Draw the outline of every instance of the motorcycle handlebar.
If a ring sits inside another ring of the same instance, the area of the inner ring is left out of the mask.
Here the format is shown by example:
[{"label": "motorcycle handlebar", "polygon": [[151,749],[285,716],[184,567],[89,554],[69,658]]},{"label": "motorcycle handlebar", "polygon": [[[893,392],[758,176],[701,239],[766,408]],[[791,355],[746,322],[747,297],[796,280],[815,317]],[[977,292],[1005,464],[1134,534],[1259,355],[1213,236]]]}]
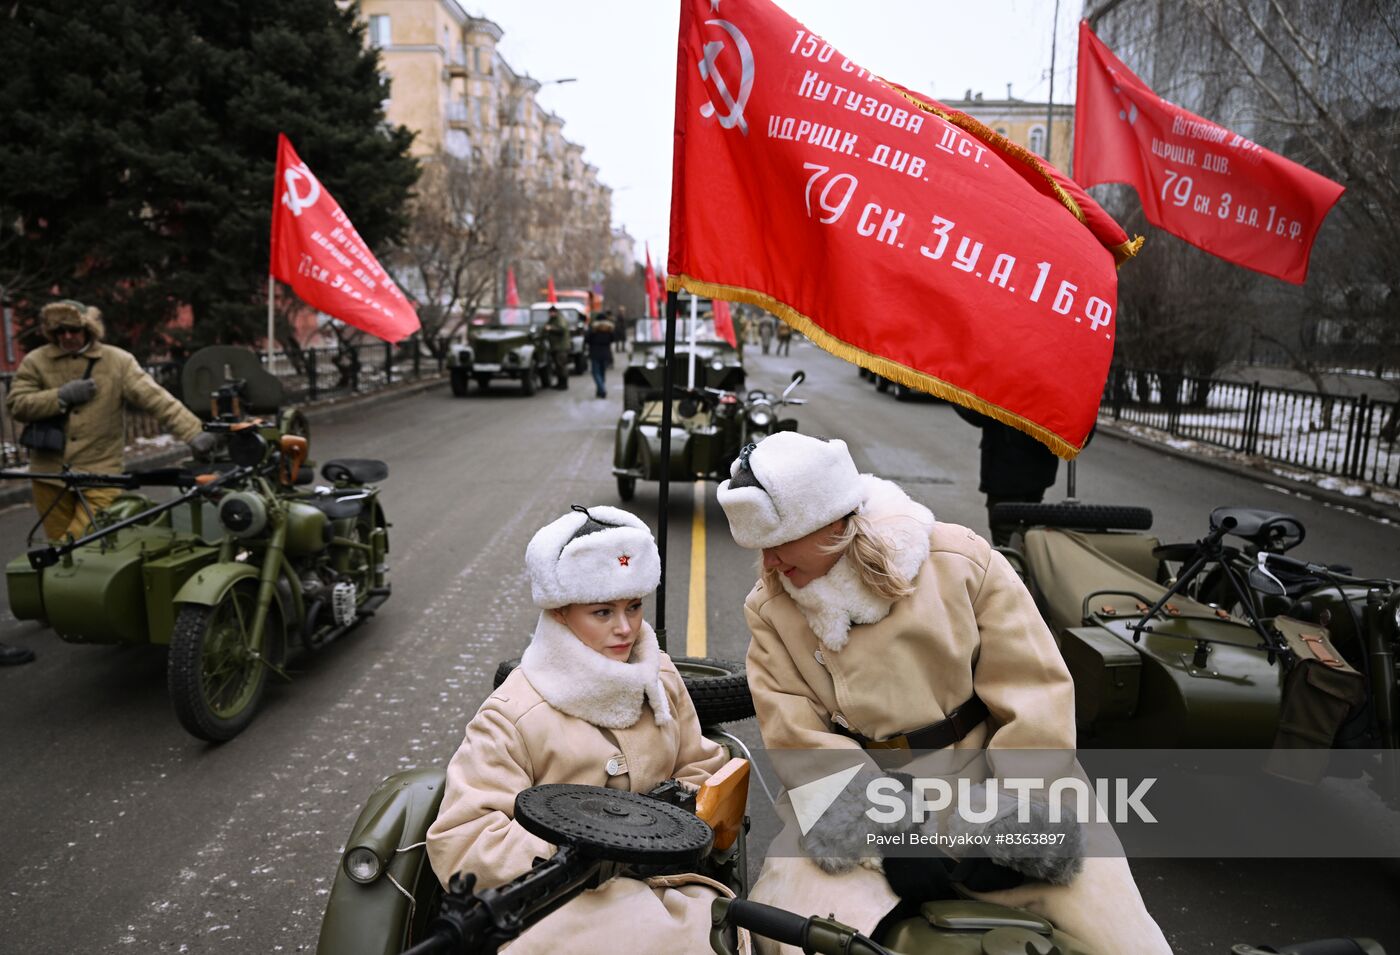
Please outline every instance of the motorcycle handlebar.
[{"label": "motorcycle handlebar", "polygon": [[731,924],[780,943],[802,948],[806,943],[807,932],[811,919],[777,908],[760,903],[739,899],[729,901],[726,918]]},{"label": "motorcycle handlebar", "polygon": [[711,942],[716,951],[731,951],[732,945],[723,936],[726,925],[746,929],[751,933],[795,947],[814,955],[892,955],[889,951],[867,937],[831,918],[803,917],[789,911],[741,899],[717,899],[713,905]]}]

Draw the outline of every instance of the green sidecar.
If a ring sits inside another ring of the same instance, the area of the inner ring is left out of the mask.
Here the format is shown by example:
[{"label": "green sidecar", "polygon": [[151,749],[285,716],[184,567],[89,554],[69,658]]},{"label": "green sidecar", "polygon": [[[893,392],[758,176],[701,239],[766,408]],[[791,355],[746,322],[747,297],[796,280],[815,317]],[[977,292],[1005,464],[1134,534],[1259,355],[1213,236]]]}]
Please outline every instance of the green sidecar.
[{"label": "green sidecar", "polygon": [[[119,486],[131,491],[93,518],[84,537],[38,546],[7,564],[6,577],[11,610],[17,618],[44,621],[66,642],[168,646],[167,685],[180,723],[195,736],[216,742],[234,737],[253,720],[271,672],[284,676],[283,663],[293,652],[320,649],[370,615],[389,596],[387,523],[374,485],[389,473],[383,462],[360,459],[326,461],[320,472],[326,484],[315,488],[305,419],[297,410],[282,408],[282,387],[249,350],[218,346],[198,352],[188,360],[182,376],[183,399],[219,440],[214,460],[193,466],[117,475],[55,474],[79,493],[84,486]],[[135,492],[148,487],[175,488],[175,497],[161,502]]]}]

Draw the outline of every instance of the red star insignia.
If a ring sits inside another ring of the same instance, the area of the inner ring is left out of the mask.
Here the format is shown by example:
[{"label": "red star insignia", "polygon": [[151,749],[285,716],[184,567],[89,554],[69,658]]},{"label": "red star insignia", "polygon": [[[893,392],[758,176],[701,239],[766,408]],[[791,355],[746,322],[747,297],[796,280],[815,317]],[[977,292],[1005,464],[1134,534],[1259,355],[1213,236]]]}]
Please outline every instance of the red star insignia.
[{"label": "red star insignia", "polygon": [[619,555],[617,559],[620,565],[624,567],[629,565],[630,555]]}]

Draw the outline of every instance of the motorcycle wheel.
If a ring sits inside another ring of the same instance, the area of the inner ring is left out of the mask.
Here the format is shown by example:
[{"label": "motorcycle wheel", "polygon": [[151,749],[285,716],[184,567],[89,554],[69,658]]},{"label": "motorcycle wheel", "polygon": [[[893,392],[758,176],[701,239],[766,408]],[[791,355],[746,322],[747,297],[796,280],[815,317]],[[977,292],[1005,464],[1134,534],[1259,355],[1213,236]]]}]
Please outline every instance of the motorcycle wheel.
[{"label": "motorcycle wheel", "polygon": [[[740,720],[753,716],[755,712],[743,664],[712,658],[673,657],[672,661],[680,673],[697,712],[699,722],[703,726]],[[498,688],[519,664],[519,657],[499,663],[493,679],[493,689]]]},{"label": "motorcycle wheel", "polygon": [[452,394],[456,397],[465,397],[468,392],[468,377],[464,369],[454,368],[450,370],[450,385]]},{"label": "motorcycle wheel", "polygon": [[[193,736],[211,742],[224,742],[237,736],[254,718],[266,686],[268,669],[248,647],[256,600],[256,584],[236,583],[215,606],[187,605],[180,607],[172,633],[169,650],[167,677],[169,693],[181,725]],[[270,608],[264,634],[277,633],[276,607]],[[269,641],[264,639],[264,654]]]},{"label": "motorcycle wheel", "polygon": [[635,494],[636,484],[636,478],[629,476],[617,476],[617,485],[619,497],[625,502],[632,500]]},{"label": "motorcycle wheel", "polygon": [[991,516],[993,524],[1017,524],[1081,530],[1122,530],[1145,531],[1152,527],[1153,517],[1151,510],[1146,507],[1086,504],[1074,502],[1050,503],[1005,503],[996,505]]},{"label": "motorcycle wheel", "polygon": [[536,393],[538,384],[535,369],[527,369],[523,374],[521,380],[521,391],[522,395],[527,397],[532,396]]}]

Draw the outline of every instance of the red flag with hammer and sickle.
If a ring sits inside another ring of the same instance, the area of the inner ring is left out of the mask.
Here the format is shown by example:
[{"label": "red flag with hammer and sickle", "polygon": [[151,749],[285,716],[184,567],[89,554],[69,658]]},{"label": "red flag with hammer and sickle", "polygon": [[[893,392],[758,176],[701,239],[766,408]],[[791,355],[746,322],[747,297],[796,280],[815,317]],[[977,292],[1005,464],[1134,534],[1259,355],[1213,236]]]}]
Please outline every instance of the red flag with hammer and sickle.
[{"label": "red flag with hammer and sickle", "polygon": [[1094,423],[1116,336],[1116,264],[1137,250],[1116,224],[1064,186],[1042,160],[969,117],[874,76],[768,0],[681,0],[668,288],[758,305],[784,320],[824,349],[889,378],[968,406],[1029,433],[1066,458],[1077,454]]},{"label": "red flag with hammer and sickle", "polygon": [[318,310],[390,342],[397,342],[421,328],[414,308],[368,248],[340,206],[296,154],[285,135],[279,134],[271,239],[270,275],[291,286],[301,299]]}]

